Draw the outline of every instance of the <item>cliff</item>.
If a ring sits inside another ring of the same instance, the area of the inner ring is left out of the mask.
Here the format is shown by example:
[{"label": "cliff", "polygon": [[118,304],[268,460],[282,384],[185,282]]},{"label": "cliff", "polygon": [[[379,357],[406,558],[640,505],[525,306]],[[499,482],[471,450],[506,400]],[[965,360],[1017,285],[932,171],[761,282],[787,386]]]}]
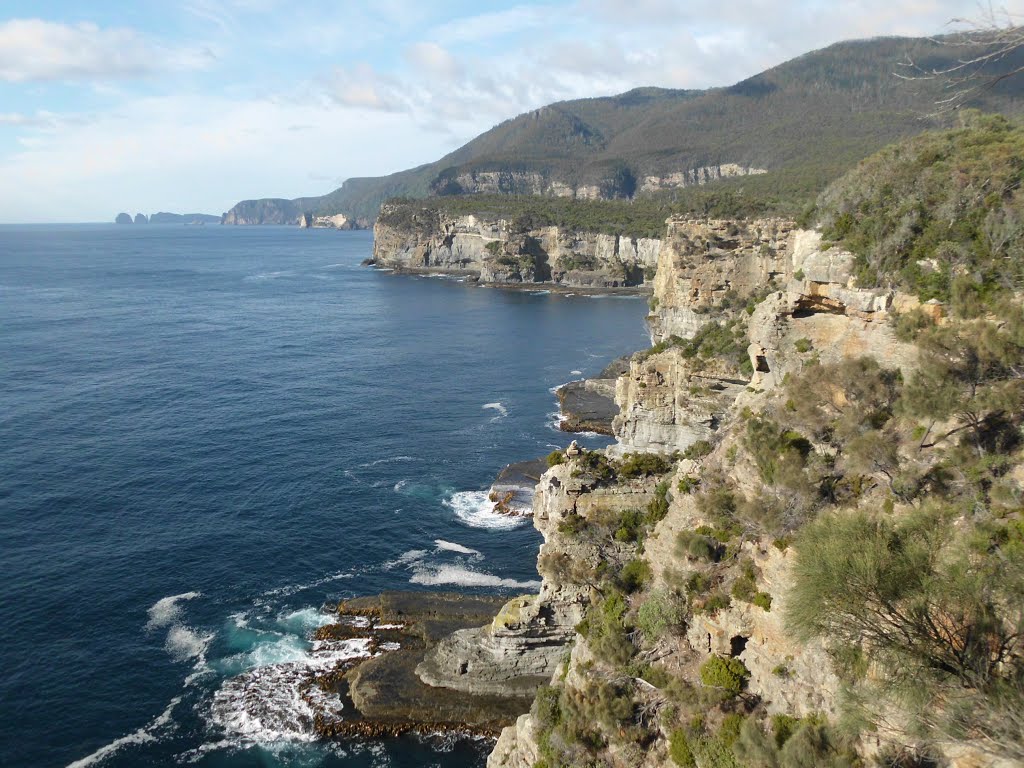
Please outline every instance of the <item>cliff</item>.
[{"label": "cliff", "polygon": [[523,228],[506,219],[469,215],[453,216],[436,209],[404,203],[385,205],[374,227],[374,261],[378,266],[401,270],[467,274],[489,283],[552,283],[569,286],[604,288],[641,286],[653,276],[661,244],[658,239],[569,230],[556,226]]},{"label": "cliff", "polygon": [[[897,694],[902,666],[884,654],[863,657],[852,651],[885,641],[867,629],[848,647],[836,635],[801,629],[831,610],[827,602],[808,604],[807,590],[819,589],[823,575],[809,576],[825,557],[844,557],[866,543],[830,529],[846,519],[883,510],[895,520],[911,520],[941,456],[922,454],[922,429],[903,423],[900,388],[918,381],[926,349],[902,332],[906,320],[944,324],[944,309],[893,289],[858,287],[853,254],[823,242],[820,233],[779,220],[736,222],[671,219],[659,256],[650,323],[656,346],[635,355],[616,384],[615,446],[605,452],[555,454],[534,495],[534,524],[544,537],[537,564],[543,581],[539,595],[514,598],[486,627],[463,630],[440,642],[416,670],[423,682],[468,693],[521,693],[541,684],[531,710],[502,732],[488,761],[489,768],[527,768],[583,765],[712,767],[885,764],[1004,768],[1015,765],[1016,738],[997,712],[979,715],[977,728],[1000,733],[1000,744],[940,724],[952,705],[939,687],[926,713],[914,714],[914,701]],[[451,237],[440,265],[461,252],[459,241],[498,239],[500,226],[464,221],[440,223]],[[407,251],[433,260],[436,229],[426,229]],[[835,600],[868,599],[846,579],[839,579]],[[838,538],[810,560],[815,535]],[[884,653],[914,653],[906,643]],[[1020,478],[1009,481],[1020,498]]]}]

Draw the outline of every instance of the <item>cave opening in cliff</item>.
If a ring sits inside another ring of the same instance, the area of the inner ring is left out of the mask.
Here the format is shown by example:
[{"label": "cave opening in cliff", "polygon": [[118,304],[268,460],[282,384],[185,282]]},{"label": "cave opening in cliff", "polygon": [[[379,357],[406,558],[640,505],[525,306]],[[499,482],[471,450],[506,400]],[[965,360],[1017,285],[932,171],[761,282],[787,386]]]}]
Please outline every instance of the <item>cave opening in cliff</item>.
[{"label": "cave opening in cliff", "polygon": [[749,638],[739,635],[732,637],[730,641],[730,655],[733,657],[737,657],[742,654],[745,649]]}]

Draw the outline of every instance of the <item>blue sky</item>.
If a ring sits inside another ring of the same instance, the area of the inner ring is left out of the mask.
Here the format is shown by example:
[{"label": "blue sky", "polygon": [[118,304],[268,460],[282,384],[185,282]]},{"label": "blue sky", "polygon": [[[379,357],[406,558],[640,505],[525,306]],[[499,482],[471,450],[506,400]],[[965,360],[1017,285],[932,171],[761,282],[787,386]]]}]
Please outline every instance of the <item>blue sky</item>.
[{"label": "blue sky", "polygon": [[159,210],[220,213],[244,197],[315,195],[328,192],[348,177],[383,174],[433,160],[508,117],[556,100],[621,92],[640,85],[695,88],[729,84],[801,53],[841,39],[887,34],[920,35],[942,32],[951,18],[978,15],[978,3],[952,0],[826,0],[721,2],[706,0],[553,0],[547,2],[303,1],[267,0],[5,1],[0,8],[0,222],[110,220],[119,211],[152,213]]}]

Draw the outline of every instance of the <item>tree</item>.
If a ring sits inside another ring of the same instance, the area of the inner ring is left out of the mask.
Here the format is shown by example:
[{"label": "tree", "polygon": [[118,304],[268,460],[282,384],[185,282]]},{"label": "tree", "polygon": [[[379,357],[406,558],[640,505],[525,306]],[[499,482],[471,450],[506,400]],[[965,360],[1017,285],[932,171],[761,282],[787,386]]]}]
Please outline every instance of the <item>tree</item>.
[{"label": "tree", "polygon": [[899,65],[902,70],[895,75],[903,80],[939,80],[947,94],[936,101],[936,114],[957,110],[973,98],[993,88],[999,83],[1024,72],[1024,65],[1017,54],[1024,50],[1024,27],[1020,23],[1020,17],[1001,9],[997,10],[990,4],[978,19],[955,18],[949,24],[961,28],[958,33],[935,39],[936,43],[957,51],[956,63],[933,66],[919,64],[909,57]]}]

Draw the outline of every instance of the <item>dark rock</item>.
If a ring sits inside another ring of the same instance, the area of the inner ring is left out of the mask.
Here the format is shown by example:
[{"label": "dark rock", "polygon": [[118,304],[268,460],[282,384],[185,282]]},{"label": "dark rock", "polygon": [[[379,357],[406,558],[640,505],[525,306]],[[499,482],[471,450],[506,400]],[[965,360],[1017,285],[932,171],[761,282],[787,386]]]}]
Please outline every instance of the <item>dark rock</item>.
[{"label": "dark rock", "polygon": [[147,217],[141,213],[137,213],[134,218],[134,224],[145,224],[149,223]]},{"label": "dark rock", "polygon": [[[426,685],[415,673],[430,648],[456,631],[489,623],[506,602],[504,597],[425,592],[390,592],[344,601],[338,605],[339,623],[319,628],[314,639],[342,639],[371,636],[371,650],[382,654],[318,676],[314,684],[338,694],[347,706],[344,720],[321,718],[314,727],[322,737],[356,736],[379,737],[414,731],[429,732],[458,731],[492,736],[530,708],[533,690],[519,695],[477,695]],[[370,619],[370,627],[354,628],[352,616]],[[399,650],[387,650],[387,643],[400,645]]]},{"label": "dark rock", "polygon": [[556,390],[562,416],[560,423],[560,429],[567,432],[593,432],[606,435],[612,435],[612,420],[619,412],[619,408],[615,401],[615,382],[618,377],[629,370],[629,357],[623,357],[615,360],[596,377],[566,384]]},{"label": "dark rock", "polygon": [[131,215],[125,212],[121,212],[116,216],[115,221],[116,224],[129,224],[133,223]]},{"label": "dark rock", "polygon": [[491,487],[489,495],[490,500],[496,504],[495,512],[517,516],[527,516],[532,514],[532,503],[534,490],[540,477],[547,468],[546,460],[541,458],[506,465],[499,473]]}]

